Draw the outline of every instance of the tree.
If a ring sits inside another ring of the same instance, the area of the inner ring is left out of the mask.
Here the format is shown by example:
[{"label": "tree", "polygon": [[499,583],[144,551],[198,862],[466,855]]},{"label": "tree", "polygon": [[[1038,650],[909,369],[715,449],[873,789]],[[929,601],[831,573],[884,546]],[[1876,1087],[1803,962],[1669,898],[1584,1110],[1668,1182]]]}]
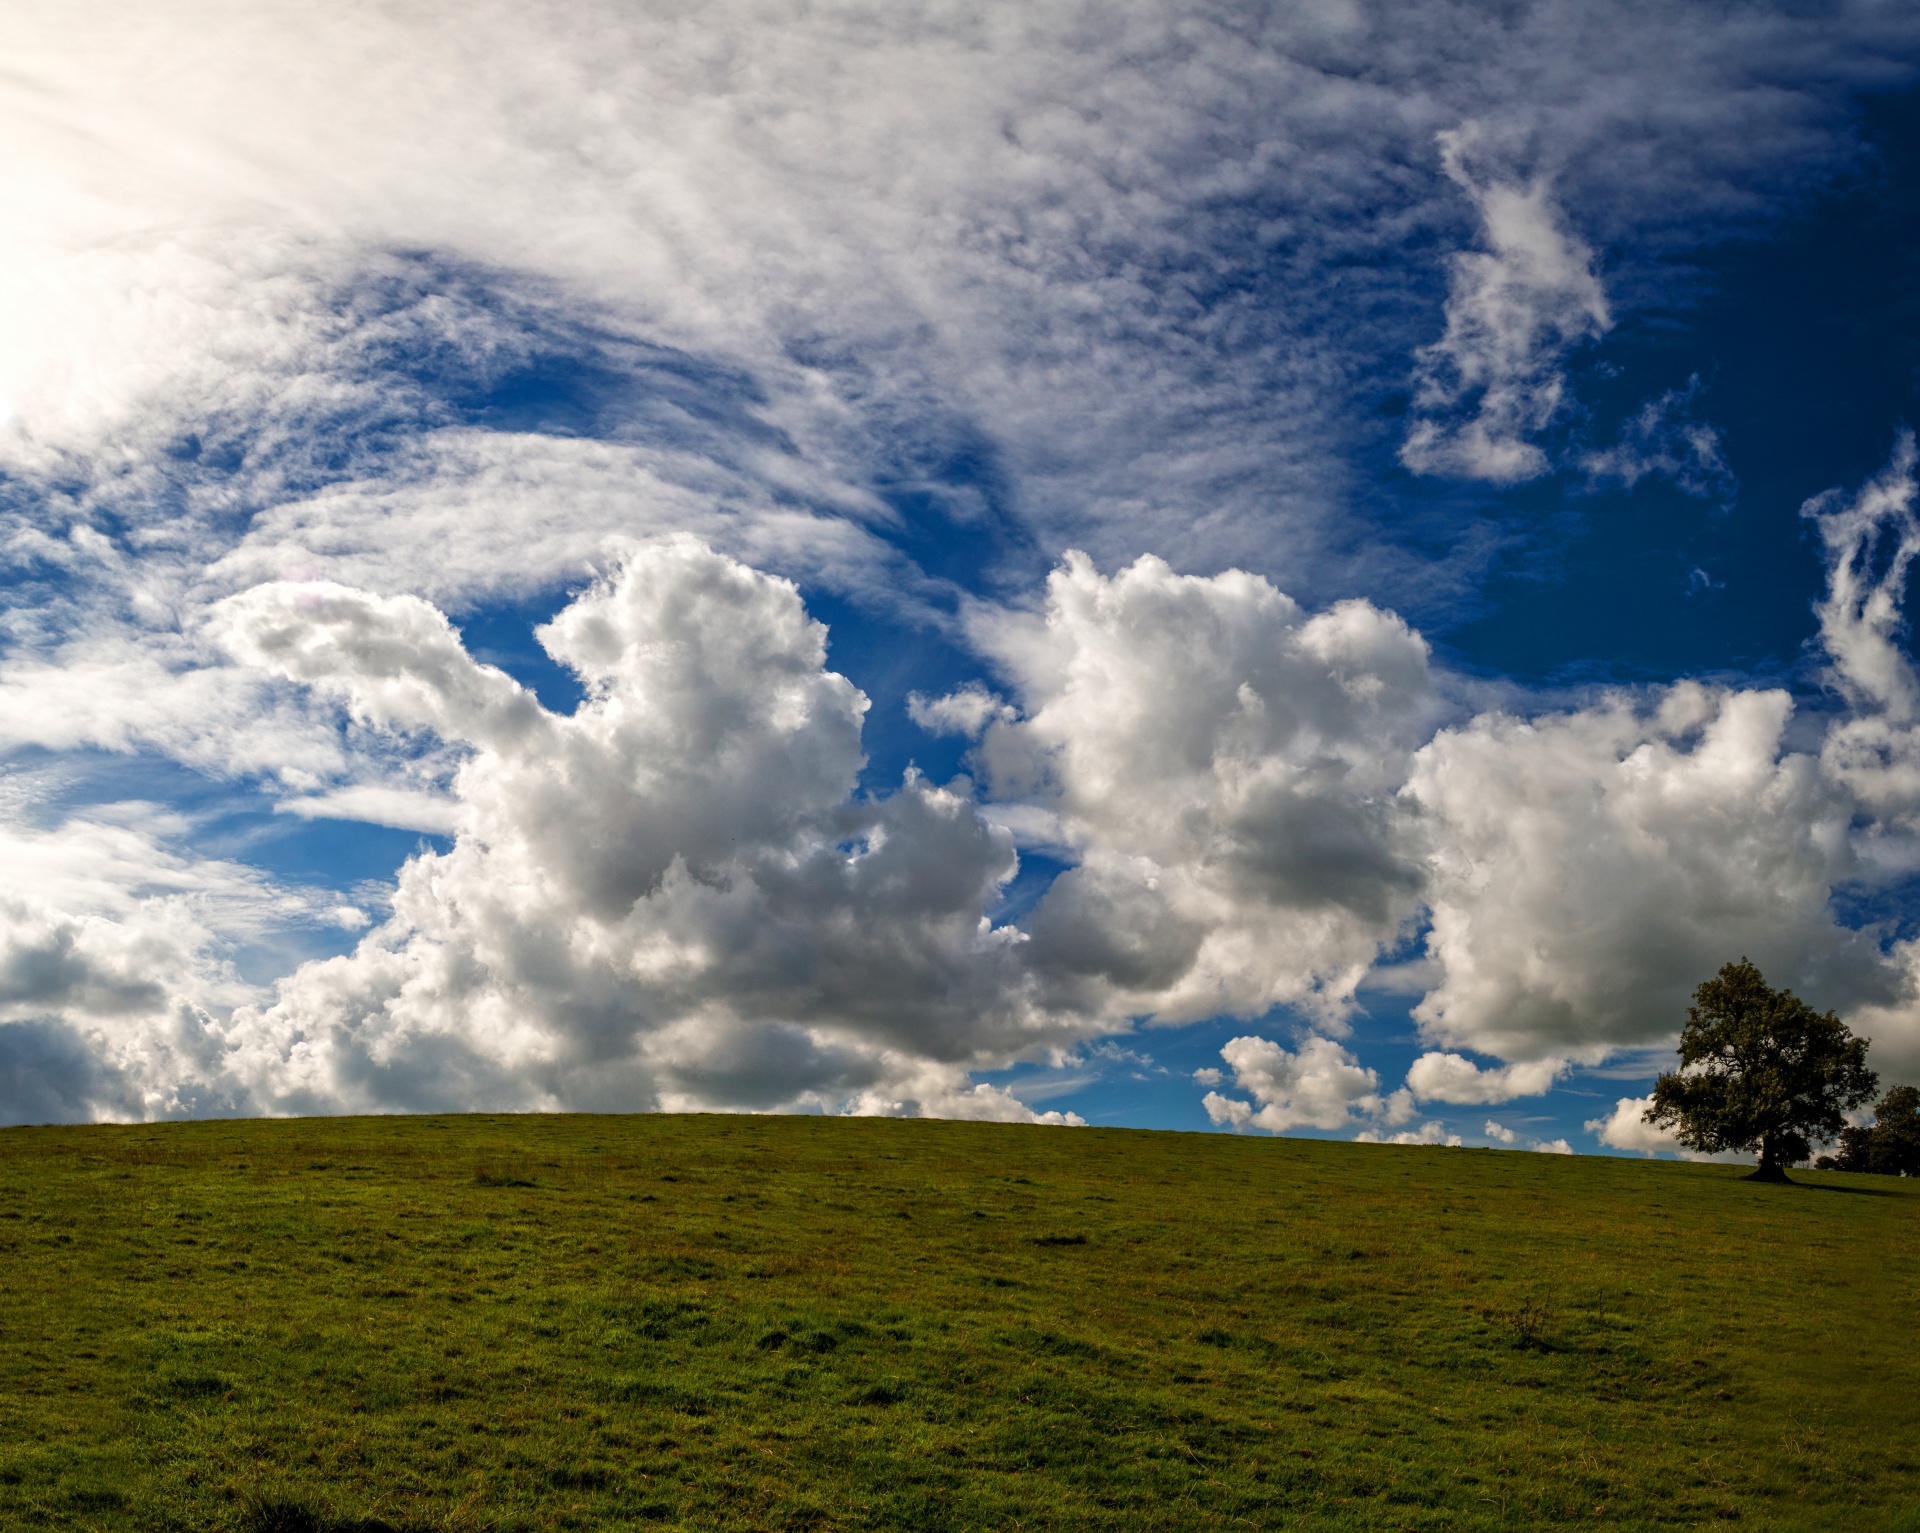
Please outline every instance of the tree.
[{"label": "tree", "polygon": [[1846,1127],[1845,1113],[1873,1098],[1878,1078],[1865,1064],[1867,1041],[1854,1035],[1832,1012],[1818,1013],[1790,991],[1771,989],[1755,966],[1743,957],[1697,987],[1680,1042],[1681,1069],[1659,1076],[1644,1119],[1651,1124],[1673,1128],[1682,1145],[1707,1153],[1730,1151],[1758,1152],[1759,1164],[1750,1179],[1784,1183],[1786,1166],[1807,1158],[1813,1140],[1830,1141]]},{"label": "tree", "polygon": [[1920,1090],[1909,1085],[1890,1090],[1878,1106],[1872,1131],[1870,1158],[1871,1170],[1885,1174],[1920,1176]]},{"label": "tree", "polygon": [[1838,1136],[1838,1154],[1820,1156],[1815,1163],[1817,1169],[1853,1172],[1868,1172],[1871,1168],[1872,1130],[1867,1127],[1852,1126],[1843,1129]]},{"label": "tree", "polygon": [[1875,1122],[1869,1127],[1846,1127],[1840,1134],[1840,1152],[1833,1163],[1836,1170],[1920,1177],[1920,1089],[1904,1085],[1890,1090],[1877,1106]]}]

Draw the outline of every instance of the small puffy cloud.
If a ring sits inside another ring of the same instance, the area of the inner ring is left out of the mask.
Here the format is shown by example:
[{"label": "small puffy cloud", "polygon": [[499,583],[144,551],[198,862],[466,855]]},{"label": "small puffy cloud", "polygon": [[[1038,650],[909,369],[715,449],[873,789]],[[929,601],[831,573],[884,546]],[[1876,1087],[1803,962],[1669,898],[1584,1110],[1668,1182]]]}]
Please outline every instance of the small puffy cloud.
[{"label": "small puffy cloud", "polygon": [[1482,1069],[1457,1053],[1432,1051],[1422,1055],[1408,1070],[1407,1088],[1417,1100],[1458,1104],[1497,1104],[1518,1097],[1545,1093],[1568,1067],[1564,1060],[1550,1059]]},{"label": "small puffy cloud", "polygon": [[1571,1155],[1575,1153],[1565,1138],[1560,1138],[1549,1141],[1537,1141],[1530,1147],[1534,1152],[1566,1155]]},{"label": "small puffy cloud", "polygon": [[1382,1109],[1376,1073],[1361,1066],[1338,1042],[1316,1035],[1307,1037],[1291,1052],[1270,1040],[1251,1035],[1232,1039],[1220,1051],[1234,1072],[1236,1087],[1253,1095],[1254,1104],[1209,1091],[1202,1103],[1214,1124],[1231,1124],[1237,1131],[1252,1127],[1278,1134],[1294,1127],[1337,1129],[1349,1123],[1356,1114],[1378,1114]]},{"label": "small puffy cloud", "polygon": [[1192,1072],[1192,1078],[1201,1085],[1212,1087],[1221,1084],[1224,1078],[1223,1072],[1214,1067],[1203,1067]]},{"label": "small puffy cloud", "polygon": [[976,683],[936,698],[928,698],[916,691],[907,695],[908,714],[914,722],[929,733],[978,738],[989,722],[1001,718],[1011,718],[1011,713],[999,697]]},{"label": "small puffy cloud", "polygon": [[1603,335],[1612,325],[1609,308],[1588,247],[1567,227],[1544,176],[1520,183],[1477,167],[1483,138],[1476,124],[1439,135],[1444,170],[1474,201],[1487,249],[1454,256],[1445,334],[1420,352],[1415,419],[1399,456],[1417,474],[1446,474],[1510,484],[1535,477],[1548,469],[1547,455],[1530,439],[1547,427],[1565,406],[1564,358],[1577,343]]},{"label": "small puffy cloud", "polygon": [[1668,1130],[1646,1122],[1644,1115],[1653,1100],[1649,1097],[1619,1099],[1611,1114],[1585,1122],[1584,1126],[1601,1144],[1612,1148],[1637,1152],[1650,1157],[1662,1153],[1670,1153],[1690,1161],[1743,1164],[1751,1162],[1751,1156],[1737,1150],[1707,1154],[1687,1148]]},{"label": "small puffy cloud", "polygon": [[1415,1130],[1405,1130],[1385,1136],[1375,1130],[1365,1130],[1355,1136],[1355,1142],[1379,1144],[1459,1147],[1464,1143],[1461,1136],[1446,1129],[1445,1125],[1437,1121],[1428,1121]]},{"label": "small puffy cloud", "polygon": [[923,1116],[982,1122],[1015,1123],[1071,1127],[1086,1126],[1086,1120],[1074,1112],[1050,1111],[1036,1112],[1008,1089],[986,1083],[956,1084],[943,1072],[935,1071],[908,1083],[905,1098],[889,1096],[883,1091],[862,1092],[844,1109],[852,1116],[891,1116],[913,1107]]},{"label": "small puffy cloud", "polygon": [[1605,1117],[1587,1121],[1583,1126],[1603,1145],[1616,1149],[1637,1151],[1650,1156],[1663,1151],[1684,1154],[1685,1149],[1670,1131],[1647,1122],[1644,1115],[1653,1103],[1650,1098],[1619,1098],[1613,1111]]},{"label": "small puffy cloud", "polygon": [[1483,1132],[1490,1138],[1509,1145],[1513,1144],[1517,1137],[1515,1131],[1493,1120],[1488,1119],[1484,1125]]}]

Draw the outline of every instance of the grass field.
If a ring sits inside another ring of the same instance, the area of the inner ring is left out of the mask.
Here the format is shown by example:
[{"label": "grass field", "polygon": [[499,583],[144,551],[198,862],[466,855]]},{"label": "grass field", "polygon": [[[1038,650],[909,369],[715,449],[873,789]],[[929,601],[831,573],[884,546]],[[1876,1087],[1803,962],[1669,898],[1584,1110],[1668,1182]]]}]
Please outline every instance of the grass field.
[{"label": "grass field", "polygon": [[717,1117],[454,1117],[4,1130],[0,1141],[0,1527],[284,1530],[634,1528],[1496,1528],[1724,1524],[1777,1529],[1920,1527],[1920,1183],[1813,1172],[1789,1189],[1744,1184],[1736,1167],[1190,1135],[893,1121]]}]

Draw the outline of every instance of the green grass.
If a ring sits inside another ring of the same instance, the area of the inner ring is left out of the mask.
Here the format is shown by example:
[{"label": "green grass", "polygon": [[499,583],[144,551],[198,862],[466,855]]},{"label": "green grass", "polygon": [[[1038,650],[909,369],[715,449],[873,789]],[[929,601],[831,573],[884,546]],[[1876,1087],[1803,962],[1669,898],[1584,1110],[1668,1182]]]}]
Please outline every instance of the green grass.
[{"label": "green grass", "polygon": [[1522,1528],[1574,1522],[1793,1529],[1920,1527],[1919,1182],[1809,1172],[1791,1189],[1742,1183],[1739,1168],[1208,1136],[891,1121],[716,1117],[456,1117],[5,1130],[0,1141],[0,1527],[280,1530],[586,1528]]}]

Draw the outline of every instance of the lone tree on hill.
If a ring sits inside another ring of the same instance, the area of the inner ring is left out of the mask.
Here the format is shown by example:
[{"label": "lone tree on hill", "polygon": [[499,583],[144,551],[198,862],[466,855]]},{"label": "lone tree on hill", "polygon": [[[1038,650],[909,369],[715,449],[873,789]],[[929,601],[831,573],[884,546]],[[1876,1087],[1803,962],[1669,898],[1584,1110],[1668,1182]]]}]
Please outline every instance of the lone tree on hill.
[{"label": "lone tree on hill", "polygon": [[1681,1070],[1659,1076],[1644,1121],[1673,1128],[1681,1143],[1700,1152],[1757,1151],[1760,1163],[1749,1179],[1785,1183],[1785,1167],[1810,1155],[1811,1140],[1830,1141],[1846,1127],[1845,1112],[1873,1098],[1878,1078],[1865,1064],[1867,1041],[1854,1035],[1832,1012],[1818,1013],[1790,991],[1774,991],[1745,957],[1698,986],[1680,1042]]},{"label": "lone tree on hill", "polygon": [[1840,1132],[1838,1157],[1821,1157],[1821,1164],[1845,1171],[1911,1176],[1920,1176],[1920,1090],[1908,1085],[1891,1089],[1877,1106],[1875,1122],[1869,1127],[1849,1127]]}]

